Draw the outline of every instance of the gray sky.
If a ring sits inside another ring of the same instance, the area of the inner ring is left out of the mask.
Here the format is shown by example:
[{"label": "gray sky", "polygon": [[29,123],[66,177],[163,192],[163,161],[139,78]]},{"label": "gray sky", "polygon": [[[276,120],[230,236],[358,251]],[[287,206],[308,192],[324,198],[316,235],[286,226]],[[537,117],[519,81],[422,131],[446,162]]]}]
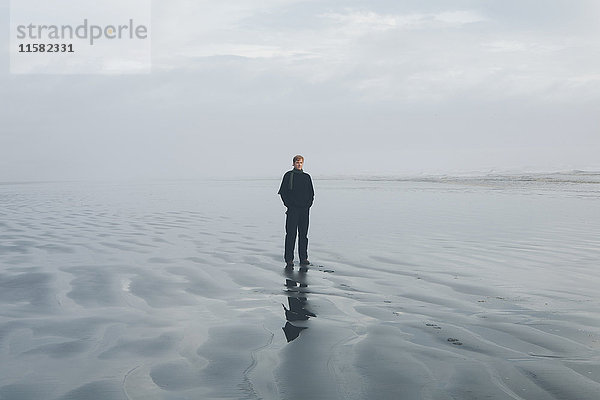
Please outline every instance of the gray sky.
[{"label": "gray sky", "polygon": [[[174,0],[154,2],[152,12],[152,74],[135,75],[10,75],[7,34],[1,35],[0,110],[0,181],[61,179],[168,178],[277,176],[290,167],[293,154],[300,153],[306,156],[305,169],[316,176],[343,174],[400,174],[514,170],[545,171],[600,168],[600,3],[596,0],[454,0],[334,1],[254,0],[203,1]],[[0,0],[0,31],[8,32],[8,0]]]}]

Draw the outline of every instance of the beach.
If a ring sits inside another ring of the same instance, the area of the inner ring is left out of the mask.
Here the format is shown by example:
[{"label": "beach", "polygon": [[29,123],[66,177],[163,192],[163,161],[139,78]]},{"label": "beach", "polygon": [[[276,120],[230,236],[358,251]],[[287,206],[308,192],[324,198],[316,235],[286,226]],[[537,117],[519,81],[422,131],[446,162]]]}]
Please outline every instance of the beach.
[{"label": "beach", "polygon": [[596,400],[600,391],[600,174],[572,171],[567,173],[448,176],[323,178],[313,175],[316,195],[310,217],[308,269],[284,270],[283,249],[285,210],[277,194],[280,179],[197,180],[137,182],[15,182],[0,185],[0,400],[244,399],[559,399]]}]

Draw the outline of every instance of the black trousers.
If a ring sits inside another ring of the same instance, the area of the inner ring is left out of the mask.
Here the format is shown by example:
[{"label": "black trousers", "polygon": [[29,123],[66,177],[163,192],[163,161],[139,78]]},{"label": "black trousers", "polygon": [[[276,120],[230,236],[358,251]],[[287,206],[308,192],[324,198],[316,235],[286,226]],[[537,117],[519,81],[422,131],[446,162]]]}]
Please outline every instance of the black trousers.
[{"label": "black trousers", "polygon": [[309,222],[309,208],[288,207],[286,214],[286,222],[285,251],[284,258],[286,262],[294,260],[294,251],[297,234],[298,234],[298,249],[300,260],[307,260],[308,258],[307,250],[308,244],[308,238],[307,238]]}]

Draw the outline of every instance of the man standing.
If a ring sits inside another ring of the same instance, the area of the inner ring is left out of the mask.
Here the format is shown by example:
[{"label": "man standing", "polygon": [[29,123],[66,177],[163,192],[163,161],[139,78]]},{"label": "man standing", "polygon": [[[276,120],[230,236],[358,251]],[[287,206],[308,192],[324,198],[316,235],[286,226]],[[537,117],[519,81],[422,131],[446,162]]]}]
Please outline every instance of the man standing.
[{"label": "man standing", "polygon": [[309,265],[307,250],[308,244],[308,240],[307,236],[309,223],[309,210],[313,203],[314,197],[314,191],[310,175],[303,171],[304,158],[300,154],[293,157],[293,169],[285,173],[278,193],[281,197],[284,204],[287,208],[285,246],[284,259],[286,263],[286,268],[293,268],[294,251],[297,232],[298,234],[298,250],[301,266]]}]

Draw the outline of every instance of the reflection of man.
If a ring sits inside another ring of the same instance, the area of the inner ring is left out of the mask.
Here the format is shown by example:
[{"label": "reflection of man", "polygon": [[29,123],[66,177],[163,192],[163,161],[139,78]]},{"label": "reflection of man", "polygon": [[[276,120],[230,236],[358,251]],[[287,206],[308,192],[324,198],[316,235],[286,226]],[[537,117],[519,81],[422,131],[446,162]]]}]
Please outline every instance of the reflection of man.
[{"label": "reflection of man", "polygon": [[296,155],[293,159],[293,169],[285,173],[278,193],[281,197],[284,204],[287,208],[285,246],[284,257],[287,269],[293,267],[294,251],[296,236],[298,232],[298,250],[300,261],[300,265],[309,265],[307,250],[308,242],[309,210],[313,203],[314,197],[314,191],[310,175],[302,171],[304,159],[301,155]]}]

